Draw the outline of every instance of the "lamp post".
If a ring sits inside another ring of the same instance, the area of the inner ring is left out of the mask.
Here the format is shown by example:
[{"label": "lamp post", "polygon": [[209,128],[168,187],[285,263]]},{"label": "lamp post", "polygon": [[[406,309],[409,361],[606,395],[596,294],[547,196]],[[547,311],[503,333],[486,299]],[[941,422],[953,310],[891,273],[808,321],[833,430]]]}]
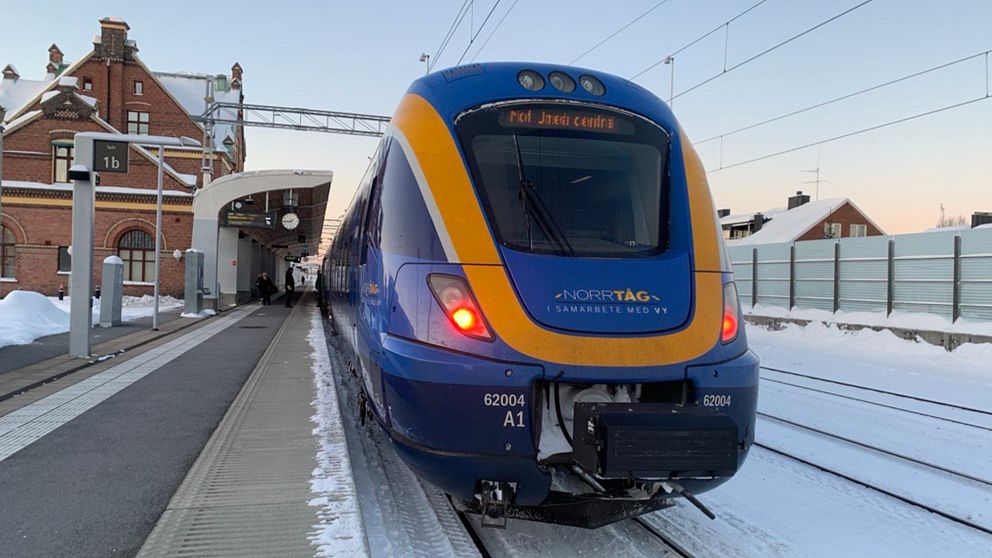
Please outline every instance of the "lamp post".
[{"label": "lamp post", "polygon": [[430,55],[423,52],[420,56],[419,60],[420,62],[424,62],[426,64],[426,68],[425,75],[427,75],[430,71]]},{"label": "lamp post", "polygon": [[674,72],[675,68],[674,63],[674,56],[669,56],[663,61],[663,63],[670,66],[670,93],[669,104],[670,108],[673,108],[674,94]]}]

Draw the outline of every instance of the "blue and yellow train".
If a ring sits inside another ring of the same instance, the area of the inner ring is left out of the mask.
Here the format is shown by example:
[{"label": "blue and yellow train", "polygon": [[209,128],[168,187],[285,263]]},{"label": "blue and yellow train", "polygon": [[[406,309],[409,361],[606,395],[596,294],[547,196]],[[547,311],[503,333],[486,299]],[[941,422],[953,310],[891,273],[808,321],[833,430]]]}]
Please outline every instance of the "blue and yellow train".
[{"label": "blue and yellow train", "polygon": [[629,81],[596,71],[543,64],[489,63],[455,67],[417,79],[402,99],[351,204],[323,265],[324,296],[362,386],[362,415],[375,418],[411,469],[492,523],[515,517],[592,527],[662,508],[682,495],[708,513],[693,495],[726,482],[740,468],[754,439],[759,361],[748,349],[733,277],[702,164],[669,108],[652,93]]}]

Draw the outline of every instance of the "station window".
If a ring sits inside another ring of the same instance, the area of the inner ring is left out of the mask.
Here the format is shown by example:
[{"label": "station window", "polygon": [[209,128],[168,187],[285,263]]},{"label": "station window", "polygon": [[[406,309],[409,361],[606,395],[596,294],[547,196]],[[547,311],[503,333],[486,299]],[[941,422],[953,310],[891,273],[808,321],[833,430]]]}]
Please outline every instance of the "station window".
[{"label": "station window", "polygon": [[58,272],[71,272],[71,257],[68,252],[68,246],[58,246]]},{"label": "station window", "polygon": [[867,224],[851,224],[849,230],[849,237],[863,237],[867,236]]},{"label": "station window", "polygon": [[2,227],[2,235],[0,235],[0,277],[11,278],[15,277],[15,246],[16,240],[11,230],[6,227]]},{"label": "station window", "polygon": [[64,183],[69,182],[68,171],[72,163],[73,155],[73,146],[70,144],[53,144],[52,148],[53,156],[53,183]]},{"label": "station window", "polygon": [[840,238],[842,235],[842,229],[840,223],[824,223],[824,238]]},{"label": "station window", "polygon": [[129,134],[138,134],[145,135],[149,134],[149,113],[145,112],[128,111],[127,126],[127,130]]},{"label": "station window", "polygon": [[152,235],[142,230],[135,229],[124,234],[118,243],[118,256],[124,261],[124,281],[151,282],[155,281],[154,270],[154,240]]},{"label": "station window", "polygon": [[133,91],[135,95],[143,95],[143,82],[138,80],[136,80],[133,84]]},{"label": "station window", "polygon": [[93,87],[93,83],[91,78],[85,78],[84,76],[83,81],[83,90],[88,91],[92,91]]}]

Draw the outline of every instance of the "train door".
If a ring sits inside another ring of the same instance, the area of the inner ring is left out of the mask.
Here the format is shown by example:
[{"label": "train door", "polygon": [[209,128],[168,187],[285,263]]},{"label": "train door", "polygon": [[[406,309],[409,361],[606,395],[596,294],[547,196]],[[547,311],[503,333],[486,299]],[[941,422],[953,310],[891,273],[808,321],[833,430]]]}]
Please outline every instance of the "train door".
[{"label": "train door", "polygon": [[383,284],[383,267],[379,241],[381,228],[381,171],[383,167],[381,159],[386,150],[381,148],[374,157],[369,172],[371,179],[362,219],[359,253],[359,284],[356,327],[357,346],[361,348],[363,372],[366,383],[366,389],[380,416],[385,417],[382,391],[381,356],[381,335],[384,331],[383,322],[384,299],[386,294]]}]

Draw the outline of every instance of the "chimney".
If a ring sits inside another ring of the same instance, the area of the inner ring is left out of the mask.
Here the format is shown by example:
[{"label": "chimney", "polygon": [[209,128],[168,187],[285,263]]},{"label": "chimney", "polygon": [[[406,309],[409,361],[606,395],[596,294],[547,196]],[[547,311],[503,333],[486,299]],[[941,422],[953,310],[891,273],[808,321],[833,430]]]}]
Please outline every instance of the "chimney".
[{"label": "chimney", "polygon": [[236,62],[231,68],[232,74],[231,85],[230,85],[232,89],[241,89],[242,76],[243,70],[239,63]]},{"label": "chimney", "polygon": [[64,55],[57,45],[53,43],[48,49],[49,55],[49,62],[54,65],[58,66],[63,64]]},{"label": "chimney", "polygon": [[972,215],[971,226],[973,228],[992,223],[992,212],[976,212]]},{"label": "chimney", "polygon": [[3,79],[7,80],[7,79],[15,81],[20,77],[16,69],[12,64],[8,64],[2,71]]},{"label": "chimney", "polygon": [[753,217],[751,231],[752,235],[753,234],[761,230],[765,221],[765,219],[762,213],[756,213]]},{"label": "chimney", "polygon": [[718,209],[717,213],[719,218],[721,218],[726,217],[730,215],[730,209]]},{"label": "chimney", "polygon": [[129,42],[127,38],[128,25],[123,19],[115,17],[105,17],[99,21],[101,28],[100,42],[95,47],[97,57],[102,59],[117,60],[123,60],[134,51],[134,42]]},{"label": "chimney", "polygon": [[804,195],[801,191],[797,191],[796,195],[788,198],[788,209],[790,210],[805,204],[810,201],[810,195]]}]

